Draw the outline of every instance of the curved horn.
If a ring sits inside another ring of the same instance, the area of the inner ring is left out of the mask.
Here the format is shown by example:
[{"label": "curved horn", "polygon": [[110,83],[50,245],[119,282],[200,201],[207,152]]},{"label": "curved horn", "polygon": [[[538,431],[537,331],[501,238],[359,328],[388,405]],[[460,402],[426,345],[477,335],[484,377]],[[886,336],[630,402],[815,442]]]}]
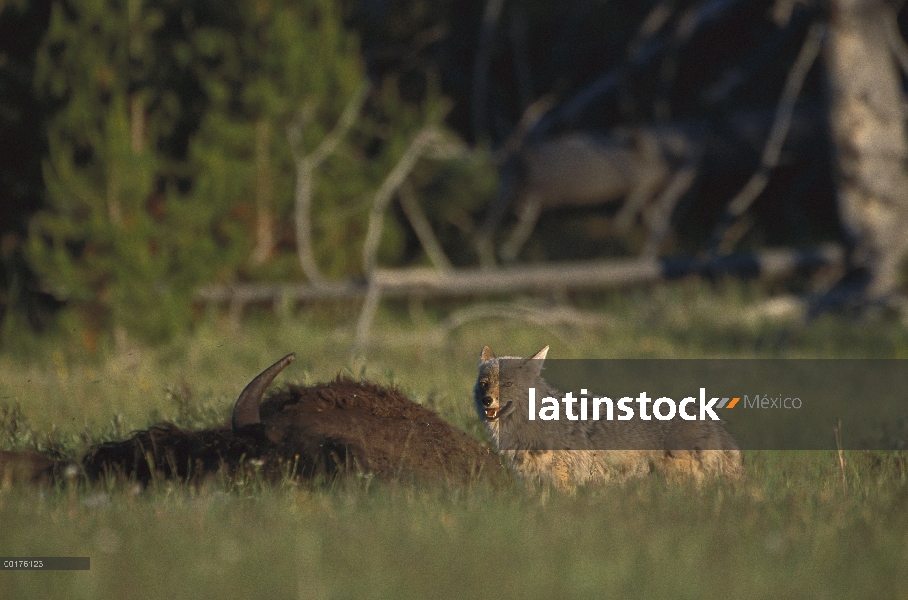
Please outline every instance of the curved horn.
[{"label": "curved horn", "polygon": [[263,394],[267,388],[281,371],[285,369],[295,358],[295,354],[291,353],[281,359],[269,367],[252,380],[245,388],[237,399],[232,416],[232,428],[235,434],[240,429],[246,426],[260,423],[259,409]]}]

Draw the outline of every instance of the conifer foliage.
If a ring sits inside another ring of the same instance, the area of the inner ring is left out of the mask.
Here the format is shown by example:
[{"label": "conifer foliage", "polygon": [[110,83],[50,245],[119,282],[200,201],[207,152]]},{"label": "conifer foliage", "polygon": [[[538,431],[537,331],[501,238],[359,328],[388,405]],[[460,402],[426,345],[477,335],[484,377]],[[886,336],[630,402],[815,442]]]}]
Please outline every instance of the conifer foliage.
[{"label": "conifer foliage", "polygon": [[[56,0],[36,62],[36,88],[56,108],[47,124],[48,151],[43,166],[47,206],[32,221],[27,255],[47,288],[76,312],[77,321],[93,331],[112,331],[149,339],[165,339],[188,325],[191,314],[191,294],[201,284],[259,278],[304,279],[295,250],[294,197],[298,183],[298,159],[312,153],[331,132],[357,93],[373,90],[357,108],[353,124],[311,177],[311,229],[315,259],[325,276],[348,276],[361,271],[360,256],[372,196],[421,127],[439,124],[444,115],[439,92],[430,90],[421,106],[401,101],[393,82],[369,86],[356,35],[343,26],[338,5],[328,0],[232,0],[218,3],[138,0]],[[390,216],[382,237],[381,256],[394,261],[404,250],[401,226]]]}]

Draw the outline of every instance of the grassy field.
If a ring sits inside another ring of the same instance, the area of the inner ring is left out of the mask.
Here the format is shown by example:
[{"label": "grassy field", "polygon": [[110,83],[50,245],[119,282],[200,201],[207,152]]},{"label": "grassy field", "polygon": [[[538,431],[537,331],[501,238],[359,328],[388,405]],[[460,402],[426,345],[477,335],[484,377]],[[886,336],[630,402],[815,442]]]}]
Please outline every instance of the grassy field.
[{"label": "grassy field", "polygon": [[[164,482],[145,490],[122,484],[42,490],[12,486],[0,490],[0,556],[91,556],[91,571],[0,572],[1,598],[284,598],[437,597],[908,598],[908,456],[897,453],[846,452],[844,476],[836,452],[747,452],[748,480],[742,485],[678,486],[654,477],[622,486],[582,490],[574,495],[522,486],[478,484],[468,489],[380,483],[363,477],[326,484],[211,481],[200,487]],[[199,428],[225,422],[236,396],[251,376],[288,351],[299,357],[280,380],[323,381],[343,372],[394,385],[477,438],[486,439],[469,400],[479,351],[484,343],[499,353],[528,355],[549,343],[551,358],[666,357],[908,357],[908,328],[893,321],[850,322],[827,317],[801,329],[772,317],[780,311],[751,287],[680,284],[644,294],[635,292],[579,300],[582,311],[565,312],[533,304],[513,306],[390,307],[380,314],[368,348],[353,352],[355,307],[248,318],[240,328],[212,314],[189,337],[164,347],[132,347],[87,354],[78,335],[22,341],[0,352],[0,449],[40,448],[74,456],[92,442],[116,438],[162,420]],[[476,318],[485,313],[521,318]]]}]

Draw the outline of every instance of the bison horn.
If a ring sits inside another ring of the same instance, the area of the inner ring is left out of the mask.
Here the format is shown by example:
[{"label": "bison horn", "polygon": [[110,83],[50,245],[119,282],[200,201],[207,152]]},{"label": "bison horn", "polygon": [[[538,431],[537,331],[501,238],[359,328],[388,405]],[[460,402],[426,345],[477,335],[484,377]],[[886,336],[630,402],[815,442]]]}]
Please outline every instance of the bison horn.
[{"label": "bison horn", "polygon": [[232,429],[236,433],[242,428],[246,426],[260,423],[260,405],[264,392],[280,372],[286,368],[295,358],[295,354],[291,353],[281,359],[269,367],[252,380],[245,388],[236,401],[232,417]]}]

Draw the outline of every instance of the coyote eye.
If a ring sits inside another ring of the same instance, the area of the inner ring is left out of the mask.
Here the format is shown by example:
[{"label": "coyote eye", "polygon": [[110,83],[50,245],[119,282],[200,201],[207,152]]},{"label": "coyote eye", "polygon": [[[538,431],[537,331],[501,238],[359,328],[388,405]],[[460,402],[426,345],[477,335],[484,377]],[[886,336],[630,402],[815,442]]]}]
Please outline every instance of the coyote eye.
[{"label": "coyote eye", "polygon": [[488,382],[483,380],[484,381],[480,381],[479,385],[480,389],[485,390],[488,386]]},{"label": "coyote eye", "polygon": [[505,387],[509,387],[513,385],[513,382],[506,382],[503,384]]}]

